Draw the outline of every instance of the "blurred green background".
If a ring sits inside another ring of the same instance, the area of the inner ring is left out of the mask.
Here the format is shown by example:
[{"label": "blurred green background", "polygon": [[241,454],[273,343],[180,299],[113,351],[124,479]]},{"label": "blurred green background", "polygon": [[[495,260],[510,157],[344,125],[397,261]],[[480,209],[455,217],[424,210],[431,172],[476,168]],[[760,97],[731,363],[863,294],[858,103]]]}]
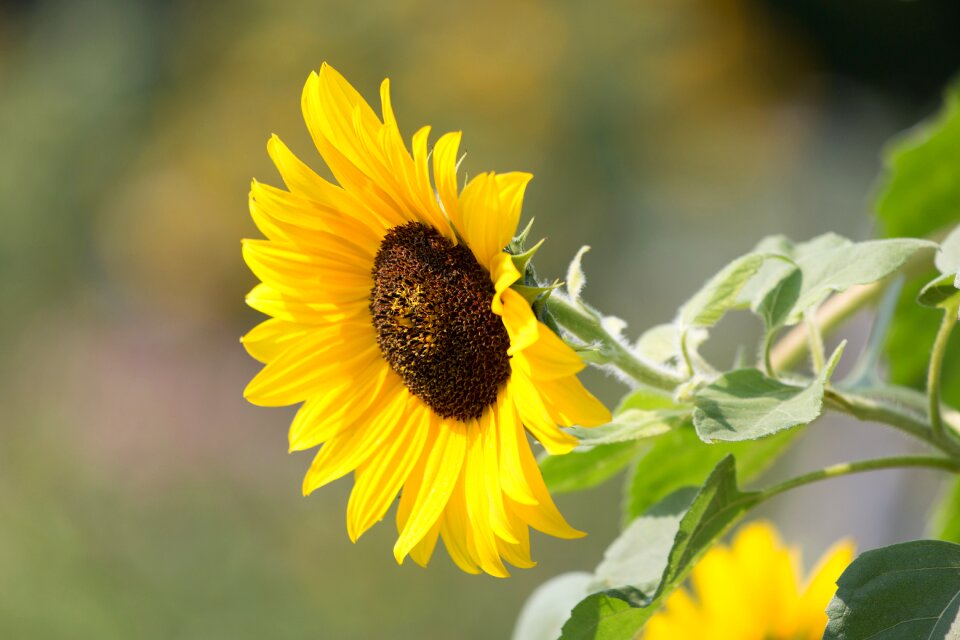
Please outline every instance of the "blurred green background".
[{"label": "blurred green background", "polygon": [[[449,3],[406,0],[289,2],[29,1],[0,1],[0,630],[1,638],[378,638],[457,639],[506,637],[528,592],[557,572],[594,567],[619,526],[617,483],[558,501],[574,525],[590,529],[587,540],[534,539],[538,567],[505,581],[460,574],[440,550],[428,570],[392,562],[392,519],[352,546],[344,531],[347,479],[304,500],[299,488],[310,454],[286,455],[288,412],[245,405],[240,392],[258,366],[243,353],[237,338],[261,319],[241,302],[255,281],[241,261],[239,238],[256,234],[246,210],[249,179],[280,183],[264,149],[274,131],[319,170],[298,106],[307,73],[327,59],[373,102],[381,79],[390,76],[400,125],[406,137],[423,124],[464,131],[465,171],[533,171],[525,212],[549,241],[538,255],[539,272],[560,278],[578,246],[589,243],[587,299],[630,322],[630,333],[671,318],[677,305],[718,267],[771,232],[801,239],[830,230],[860,239],[873,234],[868,200],[884,140],[937,108],[940,88],[960,66],[960,7],[955,0],[849,0],[721,0]],[[922,472],[855,478],[786,497],[766,512],[813,558],[834,539],[853,533],[865,548],[919,535],[937,483]],[[844,457],[857,446],[857,426],[823,420],[778,472]],[[746,321],[724,324],[711,356],[729,360],[739,339],[760,328]],[[612,403],[620,390],[614,382],[589,374],[588,383]],[[893,436],[869,442],[870,454],[902,444]],[[836,429],[840,442],[827,447],[816,432]]]}]

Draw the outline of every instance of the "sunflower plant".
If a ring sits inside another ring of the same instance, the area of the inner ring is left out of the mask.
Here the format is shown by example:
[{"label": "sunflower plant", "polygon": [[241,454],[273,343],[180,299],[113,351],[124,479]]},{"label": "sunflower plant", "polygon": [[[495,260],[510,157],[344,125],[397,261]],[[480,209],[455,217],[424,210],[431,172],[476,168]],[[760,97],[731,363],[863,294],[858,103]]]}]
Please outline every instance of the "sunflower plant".
[{"label": "sunflower plant", "polygon": [[[943,367],[960,356],[950,338],[960,311],[960,91],[951,92],[940,116],[892,144],[876,212],[888,237],[858,242],[829,233],[804,241],[770,236],[714,274],[668,321],[628,340],[623,323],[584,301],[583,250],[576,255],[563,282],[541,280],[532,264],[540,244],[528,246],[529,227],[518,229],[530,173],[481,173],[462,179],[459,131],[433,140],[427,126],[405,141],[392,108],[388,80],[381,87],[379,115],[339,72],[325,64],[308,79],[302,95],[303,119],[334,181],[322,178],[274,136],[266,145],[285,187],[252,182],[249,210],[264,239],[244,240],[243,258],[260,281],[246,302],[269,317],[241,339],[249,354],[265,365],[244,391],[251,403],[268,406],[300,405],[289,429],[289,450],[319,449],[303,481],[304,495],[349,474],[354,479],[346,514],[347,535],[354,541],[395,508],[394,559],[428,565],[439,543],[462,571],[506,578],[512,568],[534,567],[530,529],[565,539],[582,536],[557,510],[550,493],[587,489],[625,470],[623,532],[576,593],[558,633],[564,640],[629,638],[834,639],[960,639],[960,411],[960,368]],[[796,487],[849,474],[899,467],[925,467],[941,471],[953,482],[937,512],[932,538],[866,552],[852,562],[849,544],[828,555],[805,587],[769,525],[743,527],[730,548],[712,547],[756,506]],[[927,453],[850,461],[747,490],[740,483],[755,481],[819,416],[830,410],[901,431],[923,444]],[[708,362],[699,349],[727,312],[752,312],[764,323],[763,339],[731,368]],[[862,309],[875,309],[872,337],[862,354],[846,353],[845,341],[828,353],[824,340]],[[576,377],[589,364],[616,374],[628,391],[611,413]],[[851,373],[840,381],[833,373],[841,357],[854,361]],[[537,625],[537,609],[528,607],[523,635]],[[723,597],[725,583],[754,595]]]}]

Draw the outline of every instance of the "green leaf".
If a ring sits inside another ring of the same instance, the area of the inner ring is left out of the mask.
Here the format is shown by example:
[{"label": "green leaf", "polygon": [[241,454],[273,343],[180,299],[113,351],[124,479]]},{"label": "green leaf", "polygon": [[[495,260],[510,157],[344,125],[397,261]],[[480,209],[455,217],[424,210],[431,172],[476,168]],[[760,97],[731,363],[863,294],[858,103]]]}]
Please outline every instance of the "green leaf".
[{"label": "green leaf", "polygon": [[613,594],[597,593],[586,598],[574,607],[570,617],[564,625],[559,640],[627,640],[634,637],[635,633],[645,622],[649,615],[646,610],[632,607],[629,602]]},{"label": "green leaf", "polygon": [[681,357],[680,350],[680,331],[675,323],[657,325],[644,332],[637,341],[634,350],[642,357],[653,362],[672,365],[678,363]]},{"label": "green leaf", "polygon": [[789,428],[810,423],[820,415],[825,386],[846,344],[842,342],[819,375],[806,387],[795,386],[768,377],[756,369],[741,369],[724,374],[713,383],[701,389],[695,394],[693,420],[699,436],[706,442],[751,440],[768,436]]},{"label": "green leaf", "polygon": [[933,242],[915,239],[889,239],[845,244],[797,258],[797,262],[803,272],[803,283],[801,291],[790,318],[791,323],[798,321],[804,311],[819,305],[831,292],[841,292],[855,285],[871,283],[882,279],[899,269],[913,254],[922,249],[937,247]]},{"label": "green leaf", "polygon": [[[719,463],[693,498],[687,511],[677,520],[678,508],[685,498],[684,494],[672,494],[646,515],[638,519],[615,544],[617,557],[629,558],[640,585],[621,585],[620,589],[590,596],[573,609],[570,618],[564,626],[561,640],[570,640],[582,638],[625,639],[633,638],[647,620],[659,607],[663,599],[686,578],[695,563],[716,539],[722,536],[742,515],[759,501],[761,493],[741,492],[737,486],[735,462],[732,456],[728,456]],[[666,528],[675,521],[678,526],[668,551],[665,542],[671,538]],[[663,570],[655,590],[651,593],[651,577],[660,566]],[[657,553],[644,553],[645,540],[658,541],[653,546]]]},{"label": "green leaf", "polygon": [[894,141],[885,154],[887,176],[876,205],[876,210],[888,236],[924,236],[960,219],[960,85],[956,85],[946,93],[944,106],[939,114]]},{"label": "green leaf", "polygon": [[770,292],[775,287],[797,267],[796,261],[808,255],[815,255],[822,252],[849,245],[850,241],[834,233],[826,233],[801,243],[795,243],[785,236],[781,235],[769,236],[760,241],[754,249],[754,253],[764,253],[780,258],[779,260],[767,260],[757,274],[747,284],[740,293],[740,303],[756,312],[763,300]]},{"label": "green leaf", "polygon": [[717,323],[727,311],[738,305],[738,297],[741,290],[760,268],[768,255],[758,253],[752,253],[741,257],[730,263],[712,278],[679,310],[679,321],[682,327],[710,327]]},{"label": "green leaf", "polygon": [[754,312],[762,318],[767,331],[771,331],[783,325],[787,321],[799,298],[803,282],[803,273],[800,268],[794,267],[787,270],[786,274],[778,281],[761,297],[756,305],[751,307]]},{"label": "green leaf", "polygon": [[932,518],[931,527],[934,536],[940,539],[960,544],[960,478],[956,478],[950,482]]},{"label": "green leaf", "polygon": [[582,428],[576,427],[570,430],[575,435],[586,445],[601,445],[650,438],[664,434],[674,428],[690,416],[691,407],[680,409],[663,409],[651,411],[636,409],[628,409],[614,416],[611,423],[595,428]]},{"label": "green leaf", "polygon": [[744,481],[750,481],[767,469],[790,445],[802,430],[785,431],[759,441],[747,442],[706,444],[700,440],[691,425],[685,425],[665,435],[658,437],[631,470],[624,489],[623,522],[629,523],[649,509],[654,504],[682,487],[701,485],[720,460],[731,454],[736,456],[738,476]]},{"label": "green leaf", "polygon": [[[885,345],[890,381],[897,384],[924,390],[931,349],[940,325],[941,315],[917,304],[918,295],[924,280],[906,283],[895,312]],[[944,402],[953,406],[960,406],[960,340],[955,334],[950,341],[944,358],[941,382],[942,397]],[[925,276],[926,280],[936,276],[932,269]]]},{"label": "green leaf", "polygon": [[655,592],[666,567],[667,560],[682,519],[690,507],[698,491],[697,486],[686,486],[671,493],[630,524],[604,553],[604,559],[597,567],[590,591],[599,591],[628,585],[649,596]]},{"label": "green leaf", "polygon": [[[803,312],[819,305],[831,293],[843,291],[855,285],[866,284],[883,279],[898,269],[917,251],[938,246],[925,240],[903,239],[878,240],[856,243],[835,234],[829,233],[795,245],[783,236],[776,236],[763,240],[755,250],[781,257],[782,261],[768,260],[741,293],[739,303],[746,303],[765,320],[769,329],[780,324],[794,324],[802,318]],[[791,275],[794,268],[801,270],[800,276]]]},{"label": "green leaf", "polygon": [[960,291],[955,284],[960,274],[948,274],[942,275],[927,283],[921,290],[917,297],[917,302],[921,305],[927,307],[939,307],[947,305],[956,297],[960,295]]},{"label": "green leaf", "polygon": [[574,451],[562,456],[546,456],[540,460],[540,466],[547,488],[553,493],[566,493],[590,488],[599,485],[629,465],[649,446],[648,442],[640,440],[603,445],[587,449]]},{"label": "green leaf", "polygon": [[945,274],[955,274],[960,272],[960,226],[957,226],[947,237],[941,244],[940,248],[935,257],[935,264],[940,273]]},{"label": "green leaf", "polygon": [[519,615],[511,637],[516,640],[555,640],[560,634],[563,623],[568,619],[570,612],[591,591],[587,588],[593,579],[592,574],[580,571],[561,574],[550,579],[536,588],[527,599]]},{"label": "green leaf", "polygon": [[866,552],[858,557],[838,579],[838,590],[827,610],[829,620],[823,640],[864,640],[868,638],[879,640],[960,640],[960,545],[942,541],[918,540]]},{"label": "green leaf", "polygon": [[[885,153],[887,171],[881,183],[876,209],[886,236],[926,236],[960,221],[960,84],[956,84],[946,92],[943,108],[937,115],[894,140]],[[888,358],[890,379],[895,383],[922,389],[925,382],[930,350],[940,323],[940,316],[916,305],[917,293],[924,282],[931,280],[935,275],[932,271],[918,276],[919,281],[908,283],[904,288],[885,347]],[[960,402],[960,340],[954,339],[948,347],[941,381],[944,401],[957,406]]]},{"label": "green leaf", "polygon": [[[606,444],[595,442],[584,442],[585,446],[563,456],[546,456],[540,460],[540,467],[549,491],[556,493],[565,493],[589,488],[601,484],[633,462],[651,445],[647,442],[634,438],[627,441],[619,441],[614,437]],[[660,392],[644,389],[637,389],[623,397],[614,412],[615,419],[624,415],[634,415],[638,412],[654,412],[680,409],[671,397]],[[578,429],[577,432],[588,438],[593,436],[592,432],[607,428],[601,427],[597,429]],[[609,429],[628,428],[623,423]]]}]

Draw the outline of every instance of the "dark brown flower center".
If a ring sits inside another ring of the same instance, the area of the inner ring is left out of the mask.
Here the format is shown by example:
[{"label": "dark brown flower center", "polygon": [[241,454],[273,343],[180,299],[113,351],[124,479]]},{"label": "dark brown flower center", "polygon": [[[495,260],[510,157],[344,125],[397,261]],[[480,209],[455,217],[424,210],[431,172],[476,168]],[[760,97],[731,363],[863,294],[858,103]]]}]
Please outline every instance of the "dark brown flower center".
[{"label": "dark brown flower center", "polygon": [[415,221],[392,229],[384,236],[374,262],[370,308],[380,350],[394,371],[401,376],[408,389],[441,416],[464,420],[480,417],[484,409],[496,401],[498,391],[510,376],[509,339],[501,318],[491,311],[491,302],[495,291],[488,271],[478,263],[470,249],[463,244],[455,245],[433,227]]}]

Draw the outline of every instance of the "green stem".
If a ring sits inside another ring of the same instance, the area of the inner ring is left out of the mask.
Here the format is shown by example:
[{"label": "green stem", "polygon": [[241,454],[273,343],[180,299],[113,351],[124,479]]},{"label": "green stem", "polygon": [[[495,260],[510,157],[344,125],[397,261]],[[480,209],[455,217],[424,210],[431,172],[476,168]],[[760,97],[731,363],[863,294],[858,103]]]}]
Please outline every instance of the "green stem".
[{"label": "green stem", "polygon": [[569,301],[555,293],[546,301],[549,311],[558,324],[583,342],[597,345],[608,362],[635,381],[639,383],[659,389],[672,392],[686,380],[679,373],[640,359],[602,326],[599,316],[580,304]]},{"label": "green stem", "polygon": [[926,456],[896,456],[892,457],[865,460],[838,464],[827,467],[792,478],[761,491],[761,500],[765,500],[795,488],[823,480],[863,472],[883,469],[917,467],[937,468],[956,473],[960,473],[960,463],[946,458]]},{"label": "green stem", "polygon": [[944,316],[935,340],[929,365],[927,379],[928,415],[934,438],[944,443],[956,443],[945,429],[940,407],[940,386],[943,361],[949,339],[958,319],[958,304],[954,303],[944,308]]}]

